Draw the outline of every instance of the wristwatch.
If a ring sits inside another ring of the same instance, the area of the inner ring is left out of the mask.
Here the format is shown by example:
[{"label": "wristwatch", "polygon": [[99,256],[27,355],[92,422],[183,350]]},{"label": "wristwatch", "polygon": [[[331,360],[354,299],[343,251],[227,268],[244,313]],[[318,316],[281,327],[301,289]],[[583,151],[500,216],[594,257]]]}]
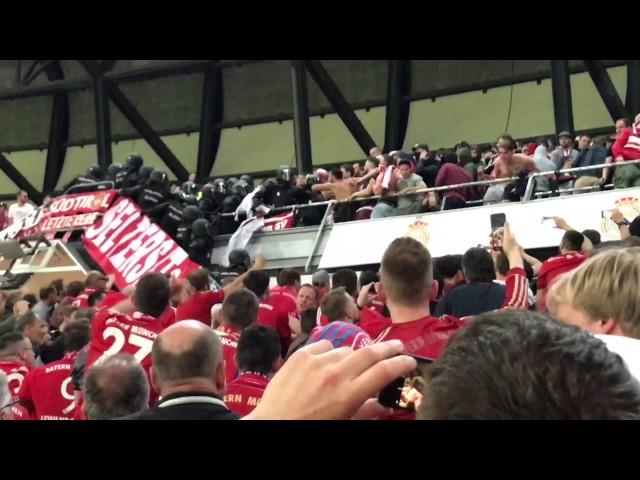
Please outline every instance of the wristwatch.
[{"label": "wristwatch", "polygon": [[625,218],[622,222],[616,223],[618,227],[627,226],[631,225],[630,224],[630,222],[626,219]]}]

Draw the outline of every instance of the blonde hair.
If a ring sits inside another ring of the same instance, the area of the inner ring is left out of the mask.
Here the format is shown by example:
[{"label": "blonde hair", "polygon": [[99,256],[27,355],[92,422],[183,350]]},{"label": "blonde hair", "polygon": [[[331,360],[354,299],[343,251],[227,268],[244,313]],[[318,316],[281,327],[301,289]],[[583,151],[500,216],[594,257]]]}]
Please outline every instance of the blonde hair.
[{"label": "blonde hair", "polygon": [[594,321],[611,318],[616,321],[625,335],[640,339],[640,246],[630,248],[614,249],[600,253],[589,259],[576,269],[560,277],[552,286],[547,297],[547,304],[551,312],[555,312],[558,306],[564,304],[584,313]]}]

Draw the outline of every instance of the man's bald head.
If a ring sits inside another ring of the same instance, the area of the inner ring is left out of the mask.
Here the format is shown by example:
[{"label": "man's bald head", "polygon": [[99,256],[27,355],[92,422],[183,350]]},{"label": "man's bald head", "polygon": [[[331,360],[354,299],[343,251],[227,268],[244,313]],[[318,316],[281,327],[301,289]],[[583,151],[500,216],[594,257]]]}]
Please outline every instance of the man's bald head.
[{"label": "man's bald head", "polygon": [[149,383],[145,372],[133,356],[126,354],[117,354],[108,358],[103,362],[96,364],[89,369],[85,383],[85,403],[84,408],[87,419],[92,420],[106,420],[134,414],[143,410],[148,406],[149,398]]},{"label": "man's bald head", "polygon": [[166,329],[155,339],[152,350],[154,380],[159,383],[158,387],[165,385],[186,383],[190,380],[197,379],[204,379],[211,380],[215,378],[222,359],[222,345],[218,336],[213,330],[199,321],[191,320],[185,320],[177,323]]}]

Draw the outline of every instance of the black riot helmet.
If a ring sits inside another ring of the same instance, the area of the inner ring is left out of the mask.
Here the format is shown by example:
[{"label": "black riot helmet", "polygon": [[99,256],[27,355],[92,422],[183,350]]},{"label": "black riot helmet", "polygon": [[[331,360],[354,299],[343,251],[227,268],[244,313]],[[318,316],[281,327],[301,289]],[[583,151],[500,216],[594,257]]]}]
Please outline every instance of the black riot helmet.
[{"label": "black riot helmet", "polygon": [[167,175],[164,171],[158,170],[157,169],[152,171],[149,177],[149,181],[161,187],[166,188],[168,184],[168,179]]},{"label": "black riot helmet", "polygon": [[215,180],[214,180],[212,184],[213,187],[213,191],[217,194],[225,195],[227,192],[227,185],[224,179],[219,178]]},{"label": "black riot helmet", "polygon": [[135,171],[139,170],[142,166],[144,161],[142,156],[136,153],[131,153],[127,158],[125,164],[126,168],[130,171]]},{"label": "black riot helmet", "polygon": [[147,180],[149,180],[151,174],[154,170],[153,167],[147,166],[143,166],[139,169],[138,173],[139,177],[139,181],[142,183],[146,183]]},{"label": "black riot helmet", "polygon": [[202,190],[202,194],[203,198],[208,198],[206,199],[214,200],[215,198],[215,191],[214,186],[212,183],[208,183],[203,186]]},{"label": "black riot helmet", "polygon": [[94,165],[89,167],[87,171],[87,175],[95,178],[98,180],[104,179],[104,175],[102,170],[98,165]]},{"label": "black riot helmet", "polygon": [[276,179],[283,183],[290,183],[293,178],[294,178],[295,172],[293,168],[289,166],[284,165],[279,167],[276,174]]},{"label": "black riot helmet", "polygon": [[199,218],[193,222],[192,227],[192,237],[204,237],[208,236],[207,230],[208,232],[209,222],[203,218]]},{"label": "black riot helmet", "polygon": [[180,198],[181,198],[183,204],[187,206],[197,206],[198,202],[197,198],[193,195],[187,195],[183,193]]},{"label": "black riot helmet", "polygon": [[242,197],[246,196],[249,193],[250,189],[248,184],[243,180],[240,180],[234,184],[231,189],[231,192],[235,195]]},{"label": "black riot helmet", "polygon": [[239,266],[244,266],[247,271],[251,266],[251,261],[249,253],[244,249],[233,249],[229,254],[228,260],[230,267]]},{"label": "black riot helmet", "polygon": [[243,181],[248,185],[249,189],[248,191],[252,191],[254,188],[254,182],[253,178],[249,175],[243,175],[240,177],[240,181]]},{"label": "black riot helmet", "polygon": [[230,177],[229,179],[228,177],[226,184],[227,188],[227,192],[231,191],[233,187],[239,180],[237,177]]},{"label": "black riot helmet", "polygon": [[184,208],[183,213],[184,218],[185,222],[189,224],[193,222],[198,219],[202,219],[203,215],[202,211],[195,205],[189,205]]},{"label": "black riot helmet", "polygon": [[114,179],[117,174],[123,170],[123,166],[120,164],[114,163],[116,164],[113,164],[109,165],[107,173],[108,173],[108,177]]}]

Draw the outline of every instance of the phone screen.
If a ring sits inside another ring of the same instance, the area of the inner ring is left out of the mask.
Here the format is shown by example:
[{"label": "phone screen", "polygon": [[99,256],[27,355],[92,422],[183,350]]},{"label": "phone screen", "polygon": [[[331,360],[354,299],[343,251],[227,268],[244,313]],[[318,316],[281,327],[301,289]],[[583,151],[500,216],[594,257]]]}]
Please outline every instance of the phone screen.
[{"label": "phone screen", "polygon": [[601,212],[602,218],[606,219],[610,219],[612,215],[612,211],[610,210],[604,210]]},{"label": "phone screen", "polygon": [[503,228],[506,221],[506,215],[503,213],[497,213],[495,214],[491,214],[490,218],[491,224],[491,231],[493,232],[498,229]]},{"label": "phone screen", "polygon": [[435,361],[432,359],[410,355],[418,361],[418,367],[407,375],[398,378],[381,390],[378,396],[378,400],[383,406],[395,409],[414,411],[420,406],[424,384],[424,368]]}]

